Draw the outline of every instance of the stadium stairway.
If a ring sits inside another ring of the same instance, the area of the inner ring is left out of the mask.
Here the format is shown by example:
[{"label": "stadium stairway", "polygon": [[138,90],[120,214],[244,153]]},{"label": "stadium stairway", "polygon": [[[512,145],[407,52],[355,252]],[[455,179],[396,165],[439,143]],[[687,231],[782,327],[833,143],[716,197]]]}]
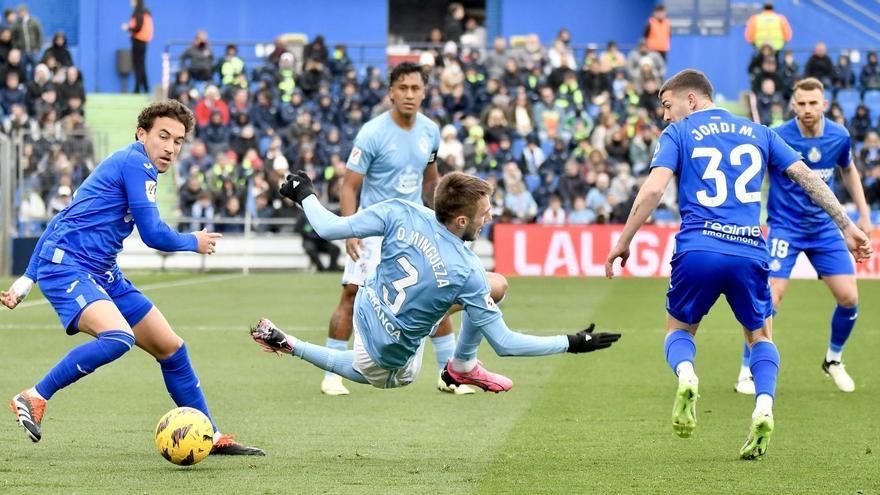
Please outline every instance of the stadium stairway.
[{"label": "stadium stairway", "polygon": [[[89,93],[87,97],[86,110],[85,114],[87,123],[95,136],[106,135],[106,149],[96,145],[96,161],[100,162],[110,153],[131,143],[135,132],[137,117],[141,110],[149,101],[146,95],[137,94]],[[177,201],[177,195],[171,175],[167,175],[159,183],[158,199],[160,211],[163,217],[170,215]]]}]

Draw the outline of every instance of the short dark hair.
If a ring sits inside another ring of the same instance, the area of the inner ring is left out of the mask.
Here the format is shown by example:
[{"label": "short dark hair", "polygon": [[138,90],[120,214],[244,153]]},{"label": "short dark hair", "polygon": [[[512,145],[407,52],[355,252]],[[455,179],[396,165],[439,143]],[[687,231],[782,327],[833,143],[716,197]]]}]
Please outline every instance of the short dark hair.
[{"label": "short dark hair", "polygon": [[807,77],[796,82],[793,87],[793,91],[802,90],[808,91],[817,90],[824,92],[824,86],[822,82],[818,79],[813,77]]},{"label": "short dark hair", "polygon": [[443,177],[435,190],[434,201],[435,216],[440,223],[445,224],[460,215],[474,216],[478,202],[484,197],[489,197],[492,193],[492,187],[483,179],[460,172],[452,172]]},{"label": "short dark hair", "polygon": [[700,71],[693,69],[684,69],[673,76],[662,85],[658,93],[661,98],[664,93],[668,91],[672,91],[677,92],[683,90],[692,90],[705,96],[712,100],[714,91],[711,83],[705,74]]},{"label": "short dark hair", "polygon": [[140,112],[137,122],[137,127],[150,132],[156,119],[162,117],[167,117],[176,120],[184,125],[186,134],[190,133],[194,127],[195,123],[193,112],[179,101],[171,99],[172,100],[164,100],[151,103]]},{"label": "short dark hair", "polygon": [[412,62],[405,61],[407,62],[402,62],[395,66],[392,70],[389,77],[389,86],[393,85],[396,81],[405,76],[412,73],[418,73],[421,77],[423,84],[427,85],[428,81],[428,77],[422,70],[420,66]]}]

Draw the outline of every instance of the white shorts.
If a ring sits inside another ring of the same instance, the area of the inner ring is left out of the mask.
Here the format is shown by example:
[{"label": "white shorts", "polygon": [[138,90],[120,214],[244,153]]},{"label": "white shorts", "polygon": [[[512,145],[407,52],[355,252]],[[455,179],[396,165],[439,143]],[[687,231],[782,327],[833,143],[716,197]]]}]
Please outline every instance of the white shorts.
[{"label": "white shorts", "polygon": [[345,269],[342,278],[342,285],[352,284],[360,286],[364,285],[368,277],[376,268],[381,260],[381,246],[383,237],[379,236],[377,237],[370,237],[362,239],[363,243],[358,261],[353,261],[350,256],[346,256]]},{"label": "white shorts", "polygon": [[359,330],[356,324],[353,324],[354,336],[354,355],[353,368],[364,376],[373,387],[380,388],[397,388],[409,385],[416,379],[421,369],[426,338],[412,357],[402,368],[391,370],[383,368],[374,362],[366,350]]}]

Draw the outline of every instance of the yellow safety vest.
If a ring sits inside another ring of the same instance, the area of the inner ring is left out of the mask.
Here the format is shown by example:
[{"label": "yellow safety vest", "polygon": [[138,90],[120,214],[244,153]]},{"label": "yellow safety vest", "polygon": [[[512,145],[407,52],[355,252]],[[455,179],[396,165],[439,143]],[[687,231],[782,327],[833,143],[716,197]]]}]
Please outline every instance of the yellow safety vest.
[{"label": "yellow safety vest", "polygon": [[759,49],[765,44],[770,45],[776,52],[783,48],[785,41],[783,35],[782,21],[776,13],[770,12],[756,14],[755,21],[755,47]]}]

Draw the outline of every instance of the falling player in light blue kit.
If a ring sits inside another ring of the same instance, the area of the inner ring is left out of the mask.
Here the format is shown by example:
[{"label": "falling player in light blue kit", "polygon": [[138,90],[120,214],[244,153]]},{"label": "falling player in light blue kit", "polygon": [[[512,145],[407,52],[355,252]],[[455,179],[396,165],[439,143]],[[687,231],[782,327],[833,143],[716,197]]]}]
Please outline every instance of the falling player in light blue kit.
[{"label": "falling player in light blue kit", "polygon": [[156,102],[144,108],[137,119],[136,142],[118,151],[103,161],[78,189],[71,204],[53,218],[40,238],[24,275],[0,295],[3,304],[12,310],[28,294],[35,281],[58,315],[64,329],[70,336],[80,332],[93,336],[93,340],[75,347],[36,384],[13,397],[9,406],[33,443],[42,439],[41,423],[47,402],[55,393],[123,356],[136,344],[157,359],[168,391],[176,405],[196,408],[210,418],[215,431],[213,455],[266,455],[261,449],[245,446],[217,430],[190,360],[185,343],[172,329],[162,314],[122,273],[115,260],[136,225],[145,244],[162,251],[193,251],[203,254],[213,254],[219,234],[203,231],[187,234],[176,233],[159,218],[156,193],[158,176],[170,167],[178,154],[185,136],[194,126],[193,113],[177,100]]},{"label": "falling player in light blue kit", "polygon": [[800,160],[800,156],[772,131],[714,106],[712,85],[703,73],[688,68],[667,80],[659,91],[666,121],[673,122],[663,132],[653,159],[651,173],[639,192],[619,241],[611,251],[606,262],[606,276],[613,276],[613,264],[618,257],[625,266],[632,238],[656,207],[673,175],[677,177],[682,220],[676,243],[667,298],[667,331],[665,351],[667,361],[678,377],[679,382],[672,414],[673,429],[680,437],[691,437],[696,426],[696,401],[698,397],[698,380],[694,369],[695,343],[693,338],[701,321],[721,294],[725,295],[751,349],[750,368],[754,376],[757,395],[748,437],[740,452],[742,459],[755,459],[764,455],[774,426],[772,410],[779,364],[779,354],[772,340],[772,305],[768,277],[768,254],[760,225],[761,187],[765,171],[784,173],[803,188],[812,199],[831,215],[858,261],[871,257],[871,245],[866,235],[852,223],[828,186]]},{"label": "falling player in light blue kit", "polygon": [[[858,312],[858,292],[853,262],[845,243],[832,219],[820,208],[787,176],[771,172],[768,205],[768,225],[770,229],[767,242],[770,250],[770,283],[773,297],[774,309],[778,309],[785,293],[791,271],[799,254],[803,251],[819,275],[829,288],[837,303],[831,319],[830,341],[822,367],[841,391],[852,392],[856,386],[842,363],[842,351],[855,325]],[[815,171],[833,189],[835,167],[840,167],[842,181],[859,212],[858,226],[869,236],[872,229],[870,214],[858,170],[852,162],[850,135],[846,128],[823,117],[828,104],[824,97],[824,86],[818,79],[808,78],[795,83],[791,105],[797,117],[774,129],[786,142],[802,155],[806,164]],[[754,394],[754,384],[748,365],[749,349],[745,346],[742,365],[735,389],[739,393]]]},{"label": "falling player in light blue kit", "polygon": [[380,264],[356,296],[354,320],[355,339],[354,350],[341,351],[308,343],[285,334],[265,318],[250,333],[265,350],[295,355],[323,369],[332,371],[352,381],[382,388],[403,387],[413,382],[420,369],[425,340],[451,308],[459,305],[464,312],[462,326],[454,356],[443,370],[444,380],[456,386],[467,384],[492,392],[508,391],[513,383],[505,377],[485,370],[476,360],[477,349],[484,335],[499,356],[537,356],[567,352],[582,353],[610,347],[621,335],[612,333],[592,333],[593,325],[573,335],[531,336],[509,330],[491,296],[486,276],[478,257],[463,244],[473,239],[491,216],[489,199],[492,189],[484,180],[461,173],[451,173],[441,180],[435,194],[435,211],[405,200],[390,200],[376,204],[349,217],[339,217],[326,210],[315,196],[308,176],[301,172],[287,179],[280,192],[300,204],[317,232],[326,240],[383,235]]}]

